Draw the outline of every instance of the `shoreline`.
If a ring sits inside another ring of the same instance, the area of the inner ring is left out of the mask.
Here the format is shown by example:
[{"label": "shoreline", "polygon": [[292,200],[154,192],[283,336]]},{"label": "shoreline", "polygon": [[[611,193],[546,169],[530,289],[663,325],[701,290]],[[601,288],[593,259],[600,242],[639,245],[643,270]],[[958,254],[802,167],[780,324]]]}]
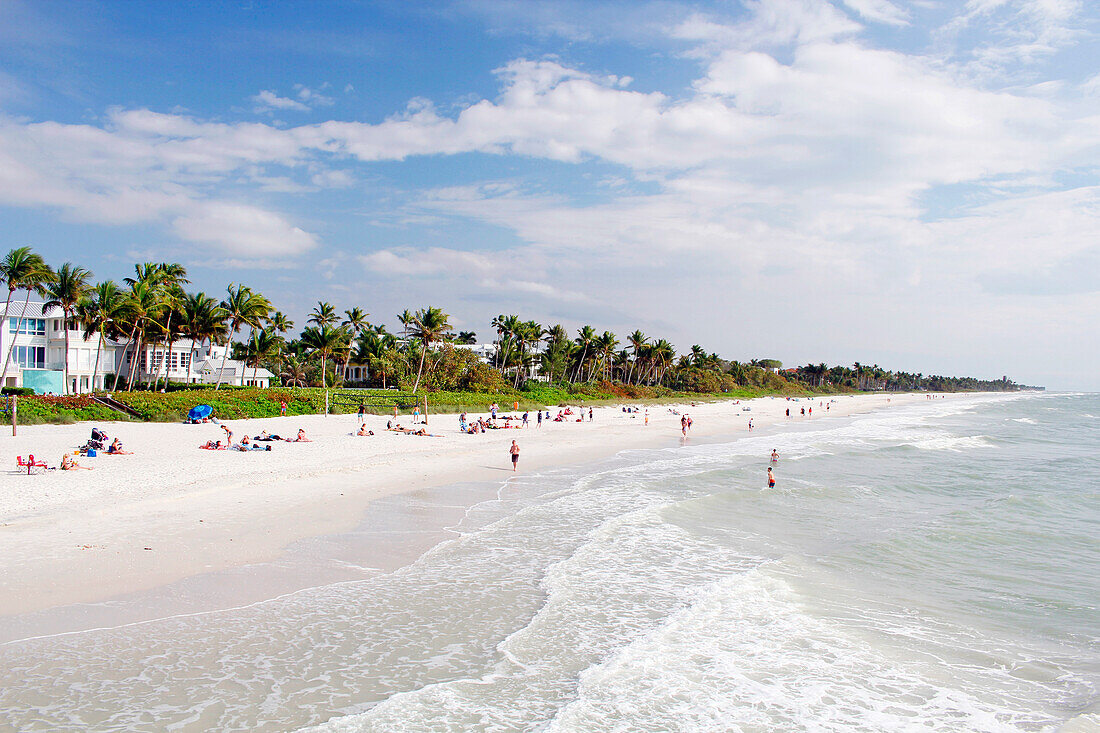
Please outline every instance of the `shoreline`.
[{"label": "shoreline", "polygon": [[[129,424],[118,434],[137,455],[83,459],[96,470],[29,476],[8,473],[6,499],[0,499],[0,546],[3,550],[0,615],[10,620],[81,604],[94,604],[167,587],[180,582],[278,559],[293,543],[350,532],[362,524],[373,503],[384,498],[464,484],[499,483],[508,473],[507,448],[513,438],[522,446],[520,473],[593,463],[629,449],[674,445],[679,438],[679,418],[664,405],[651,410],[648,429],[640,413],[633,417],[614,407],[595,408],[595,422],[561,423],[468,436],[458,432],[456,415],[434,414],[430,426],[441,439],[384,433],[385,417],[365,417],[374,437],[349,436],[358,427],[354,416],[318,416],[228,421],[236,435],[304,428],[315,443],[277,444],[271,452],[201,451],[195,446],[221,430],[215,425]],[[820,407],[812,422],[925,400],[924,394],[815,397],[797,402],[771,397],[687,406],[699,437],[745,433],[749,416],[761,428],[783,421],[785,407]],[[52,455],[87,438],[91,423],[63,426],[30,426],[9,442],[14,454]],[[828,414],[818,405],[836,398]],[[792,420],[804,424],[812,419],[793,416]]]}]

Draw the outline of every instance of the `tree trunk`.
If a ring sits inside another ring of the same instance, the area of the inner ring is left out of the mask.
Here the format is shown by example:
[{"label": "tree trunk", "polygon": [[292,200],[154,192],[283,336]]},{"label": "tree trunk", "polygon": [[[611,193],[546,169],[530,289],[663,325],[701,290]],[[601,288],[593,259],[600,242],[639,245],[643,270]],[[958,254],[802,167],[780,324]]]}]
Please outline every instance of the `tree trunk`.
[{"label": "tree trunk", "polygon": [[[4,365],[3,372],[0,376],[0,386],[4,385],[9,359],[10,361],[10,349],[14,344],[16,334],[12,334],[12,342],[9,346],[9,353]],[[9,288],[8,295],[5,303],[4,314],[4,322],[10,322],[10,315],[9,310],[11,297],[15,289]],[[0,328],[6,327],[6,323],[0,323]]]},{"label": "tree trunk", "polygon": [[[65,354],[63,371],[64,373],[65,394],[69,394],[69,347],[70,345],[68,324],[69,326],[69,315],[67,311],[63,309],[63,324],[65,336]],[[74,388],[74,393],[77,391]]]},{"label": "tree trunk", "polygon": [[228,339],[227,338],[226,350],[223,354],[222,364],[219,370],[219,374],[215,389],[215,390],[219,390],[221,385],[226,361],[228,356],[229,347],[232,340],[232,331]]},{"label": "tree trunk", "polygon": [[414,394],[417,392],[420,380],[422,375],[422,371],[427,348],[426,343],[422,348],[422,352],[416,380],[414,386]]},{"label": "tree trunk", "polygon": [[[6,374],[14,348],[16,337],[21,327],[29,301],[30,294],[30,290],[28,290],[23,310],[17,322],[15,331],[12,335],[11,343],[9,347],[2,374],[0,377],[0,385],[2,385],[3,378],[6,378]],[[5,309],[5,318],[8,318],[7,309]],[[10,302],[10,293],[13,292],[9,290],[9,304]]]},{"label": "tree trunk", "polygon": [[95,383],[97,375],[99,362],[104,340],[102,332],[101,330],[98,334],[98,340],[96,358],[94,364],[92,378],[90,386],[90,391],[94,393],[95,389]]}]

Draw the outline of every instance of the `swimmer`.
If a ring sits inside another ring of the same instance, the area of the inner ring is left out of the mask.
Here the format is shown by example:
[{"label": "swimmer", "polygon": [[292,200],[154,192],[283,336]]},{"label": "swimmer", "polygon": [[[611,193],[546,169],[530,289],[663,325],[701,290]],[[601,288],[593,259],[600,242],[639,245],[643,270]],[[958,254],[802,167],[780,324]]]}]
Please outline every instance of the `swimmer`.
[{"label": "swimmer", "polygon": [[777,464],[779,459],[779,455],[776,449],[773,449],[771,456],[771,463]]},{"label": "swimmer", "polygon": [[767,470],[768,486],[770,488],[775,488],[775,479],[772,468],[769,466]]}]

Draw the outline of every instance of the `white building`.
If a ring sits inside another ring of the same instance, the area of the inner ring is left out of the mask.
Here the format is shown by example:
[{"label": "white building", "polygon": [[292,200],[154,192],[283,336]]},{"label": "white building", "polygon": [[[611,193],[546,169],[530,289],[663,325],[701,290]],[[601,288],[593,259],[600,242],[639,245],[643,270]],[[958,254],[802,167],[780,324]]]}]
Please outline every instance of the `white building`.
[{"label": "white building", "polygon": [[[43,302],[30,302],[21,323],[23,303],[14,298],[0,328],[0,366],[14,340],[14,350],[2,385],[8,387],[30,387],[41,393],[81,393],[103,389],[108,376],[118,372],[127,375],[135,355],[127,343],[105,339],[101,342],[97,336],[84,341],[82,329],[69,329],[68,372],[70,382],[66,391],[64,376],[66,354],[64,322],[60,309],[45,310]],[[215,384],[220,374],[222,384],[270,387],[275,376],[265,368],[253,369],[238,360],[226,359],[223,371],[222,358],[227,347],[195,345],[188,339],[172,343],[167,357],[168,380],[179,382]],[[165,349],[162,344],[147,344],[138,352],[139,366],[136,382],[148,382],[164,374]]]}]

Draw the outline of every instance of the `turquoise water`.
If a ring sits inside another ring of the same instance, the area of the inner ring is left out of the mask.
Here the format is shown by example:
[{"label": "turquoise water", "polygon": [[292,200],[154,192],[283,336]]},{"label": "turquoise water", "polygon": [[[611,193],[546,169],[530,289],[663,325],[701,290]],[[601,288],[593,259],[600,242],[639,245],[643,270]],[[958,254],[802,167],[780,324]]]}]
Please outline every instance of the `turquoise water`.
[{"label": "turquoise water", "polygon": [[[540,730],[553,731],[1100,731],[1100,457],[1100,396],[1050,394],[936,400],[846,420],[818,420],[740,439],[625,453],[597,467],[516,478],[470,509],[455,530],[460,534],[392,575],[316,588],[242,609],[0,646],[0,708],[16,730],[293,730],[316,724],[318,731]],[[767,490],[764,474],[772,447],[781,452],[776,489]]]}]

